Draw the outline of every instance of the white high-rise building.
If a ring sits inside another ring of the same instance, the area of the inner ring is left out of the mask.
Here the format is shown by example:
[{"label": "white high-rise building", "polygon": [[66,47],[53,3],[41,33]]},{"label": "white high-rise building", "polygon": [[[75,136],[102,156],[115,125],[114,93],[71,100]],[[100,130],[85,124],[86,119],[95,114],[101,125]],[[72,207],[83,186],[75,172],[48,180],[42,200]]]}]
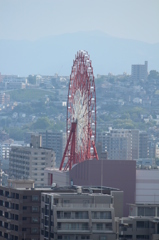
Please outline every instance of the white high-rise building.
[{"label": "white high-rise building", "polygon": [[108,159],[113,160],[134,160],[139,158],[139,130],[137,129],[113,129],[108,132],[98,133],[97,136],[97,140],[98,144],[100,142],[102,146],[102,151],[107,151]]},{"label": "white high-rise building", "polygon": [[44,186],[44,169],[48,167],[54,167],[55,165],[55,154],[53,150],[44,148],[41,147],[41,136],[33,136],[31,142],[30,147],[20,147],[12,146],[11,148],[9,160],[9,174],[10,178],[21,179],[27,179],[27,178],[35,180],[35,186]]},{"label": "white high-rise building", "polygon": [[117,130],[112,130],[107,136],[107,145],[108,159],[113,160],[132,160],[132,137],[131,130],[115,129]]}]

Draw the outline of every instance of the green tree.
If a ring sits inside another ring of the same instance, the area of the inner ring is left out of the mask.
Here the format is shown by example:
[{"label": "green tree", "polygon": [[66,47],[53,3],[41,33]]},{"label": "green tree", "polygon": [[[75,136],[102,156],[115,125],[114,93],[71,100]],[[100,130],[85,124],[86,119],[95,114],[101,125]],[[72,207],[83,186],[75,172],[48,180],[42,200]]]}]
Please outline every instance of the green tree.
[{"label": "green tree", "polygon": [[36,122],[32,124],[31,128],[36,130],[37,129],[48,129],[54,126],[52,126],[53,124],[53,122],[49,122],[51,121],[46,117],[40,117],[42,118],[38,118]]},{"label": "green tree", "polygon": [[8,129],[7,133],[8,132],[9,133],[9,137],[13,139],[18,141],[22,141],[24,138],[24,134],[23,130],[17,127],[12,128]]},{"label": "green tree", "polygon": [[36,83],[36,75],[29,75],[27,79],[29,83],[35,85]]},{"label": "green tree", "polygon": [[123,113],[121,117],[121,119],[130,119],[130,114],[128,113]]},{"label": "green tree", "polygon": [[155,70],[151,70],[148,77],[149,80],[154,79],[159,80],[159,72],[158,72]]}]

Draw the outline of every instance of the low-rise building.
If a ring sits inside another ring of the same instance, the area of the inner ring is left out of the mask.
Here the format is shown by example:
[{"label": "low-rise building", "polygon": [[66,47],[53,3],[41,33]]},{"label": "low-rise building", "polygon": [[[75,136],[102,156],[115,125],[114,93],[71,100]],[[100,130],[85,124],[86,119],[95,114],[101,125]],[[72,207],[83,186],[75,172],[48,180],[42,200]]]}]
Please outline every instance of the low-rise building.
[{"label": "low-rise building", "polygon": [[130,239],[134,240],[138,239],[142,240],[146,239],[157,240],[159,239],[159,205],[141,204],[130,204],[129,208],[130,212],[129,217],[125,218],[118,218],[116,219],[117,223],[116,227],[117,239]]},{"label": "low-rise building", "polygon": [[77,193],[69,193],[67,189],[65,193],[42,193],[41,204],[41,213],[42,211],[41,220],[41,240],[48,239],[68,239],[72,240],[77,239],[90,239],[95,240],[99,239],[116,240],[115,225],[115,210],[113,199],[118,199],[118,207],[116,204],[116,210],[122,208],[122,201],[123,199],[122,192],[117,192],[117,195],[112,193],[111,195],[93,192],[93,188],[89,188],[90,192],[84,193],[82,192],[82,188],[77,188]]}]

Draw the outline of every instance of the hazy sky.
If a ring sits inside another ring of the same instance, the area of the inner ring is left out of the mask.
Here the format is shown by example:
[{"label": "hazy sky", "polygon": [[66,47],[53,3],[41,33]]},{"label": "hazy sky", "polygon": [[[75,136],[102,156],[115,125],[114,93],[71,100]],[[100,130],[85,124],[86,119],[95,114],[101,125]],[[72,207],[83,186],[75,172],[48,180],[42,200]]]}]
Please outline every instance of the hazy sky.
[{"label": "hazy sky", "polygon": [[81,31],[100,30],[110,35],[125,38],[140,40],[151,43],[159,42],[159,0],[0,0],[0,39],[23,39],[34,40],[43,37],[60,34]]}]

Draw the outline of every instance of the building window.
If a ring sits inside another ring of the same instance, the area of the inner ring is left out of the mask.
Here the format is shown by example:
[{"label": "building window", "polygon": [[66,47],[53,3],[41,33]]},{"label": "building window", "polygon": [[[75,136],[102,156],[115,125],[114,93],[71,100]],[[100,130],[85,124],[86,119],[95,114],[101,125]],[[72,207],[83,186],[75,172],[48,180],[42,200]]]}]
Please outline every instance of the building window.
[{"label": "building window", "polygon": [[32,228],[31,231],[33,234],[36,233],[38,233],[38,228]]},{"label": "building window", "polygon": [[23,199],[27,199],[27,196],[23,196]]},{"label": "building window", "polygon": [[32,222],[34,223],[38,223],[38,218],[36,217],[32,217]]},{"label": "building window", "polygon": [[136,239],[149,239],[149,235],[138,235],[137,234]]},{"label": "building window", "polygon": [[15,231],[18,231],[18,226],[15,225]]},{"label": "building window", "polygon": [[23,206],[23,210],[27,210],[27,206]]},{"label": "building window", "polygon": [[147,221],[137,221],[136,224],[137,228],[149,228],[149,222]]},{"label": "building window", "polygon": [[100,212],[100,219],[111,219],[111,212],[109,211],[107,212]]},{"label": "building window", "polygon": [[144,216],[144,207],[138,207],[138,216]]},{"label": "building window", "polygon": [[88,219],[88,212],[84,211],[79,211],[81,212],[75,212],[75,218],[80,219]]},{"label": "building window", "polygon": [[96,226],[97,231],[98,230],[102,230],[103,228],[103,224],[101,223],[97,223]]},{"label": "building window", "polygon": [[102,236],[101,235],[100,240],[106,240],[106,236]]},{"label": "building window", "polygon": [[145,207],[145,216],[155,216],[155,207]]},{"label": "building window", "polygon": [[32,197],[32,201],[39,201],[39,196],[37,195],[33,195]]},{"label": "building window", "polygon": [[32,206],[32,212],[38,212],[39,210],[40,209],[36,206]]},{"label": "building window", "polygon": [[70,219],[71,217],[71,212],[64,212],[64,218],[66,219]]},{"label": "building window", "polygon": [[70,201],[68,200],[64,200],[63,202],[66,207],[66,205],[69,206]]}]

